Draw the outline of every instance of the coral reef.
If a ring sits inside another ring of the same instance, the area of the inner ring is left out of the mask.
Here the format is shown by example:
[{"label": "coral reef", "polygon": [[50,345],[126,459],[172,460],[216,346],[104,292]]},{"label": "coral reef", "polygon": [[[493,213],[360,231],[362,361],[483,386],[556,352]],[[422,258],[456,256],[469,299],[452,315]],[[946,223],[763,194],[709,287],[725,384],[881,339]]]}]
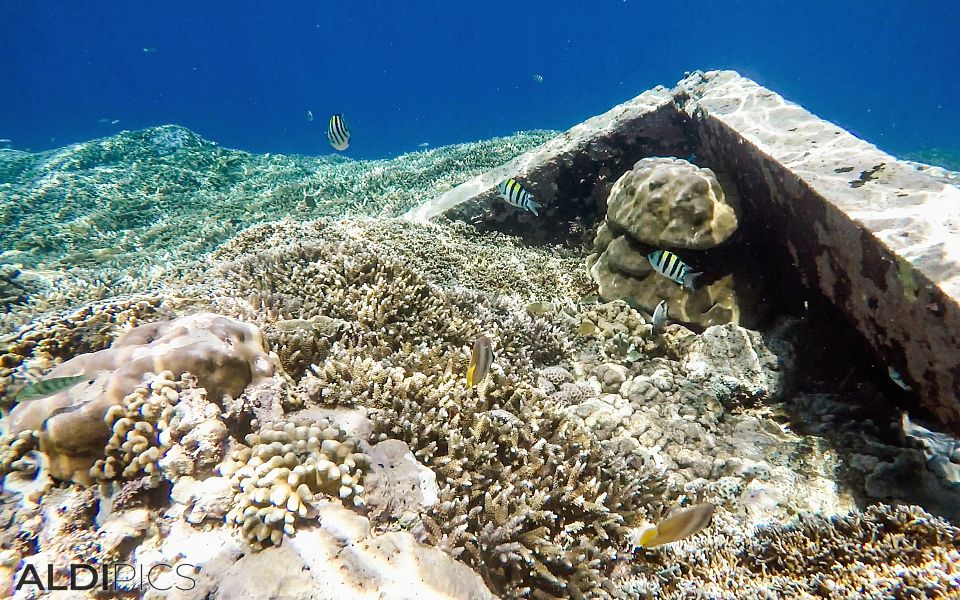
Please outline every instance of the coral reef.
[{"label": "coral reef", "polygon": [[[165,383],[189,372],[212,398],[238,397],[248,384],[272,375],[274,367],[263,348],[260,334],[256,327],[210,313],[201,313],[171,321],[161,321],[136,327],[123,334],[107,349],[74,357],[51,370],[49,377],[88,374],[90,381],[40,400],[18,404],[3,421],[3,430],[10,435],[32,430],[39,432],[40,447],[51,458],[51,474],[58,479],[88,480],[90,469],[108,447],[107,461],[95,470],[98,477],[113,478],[117,467],[136,470],[157,460],[159,450],[148,450],[149,440],[139,434],[160,435],[153,426],[167,420],[163,415],[164,407],[145,398],[156,394],[150,387],[142,387],[147,374],[168,371],[168,377],[157,379],[157,392],[172,403],[177,400],[177,391]],[[130,412],[142,414],[147,420],[130,420]],[[135,460],[143,451],[149,454]],[[123,457],[110,455],[121,451]]]},{"label": "coral reef", "polygon": [[[247,201],[251,211],[210,239],[209,223],[187,229],[179,212],[166,224],[137,225],[150,263],[151,235],[171,235],[171,267],[155,280],[133,269],[126,283],[143,291],[162,279],[171,286],[44,316],[5,338],[0,365],[0,391],[5,397],[24,380],[92,371],[94,383],[12,408],[0,442],[2,486],[0,573],[16,576],[71,555],[97,566],[120,560],[144,568],[181,561],[196,565],[196,589],[163,597],[260,598],[445,594],[458,598],[631,598],[908,597],[957,595],[960,534],[954,525],[958,445],[928,422],[883,411],[882,392],[845,382],[822,393],[798,387],[796,330],[785,325],[760,333],[732,324],[709,324],[701,334],[674,323],[655,336],[636,297],[600,302],[579,253],[446,222],[416,224],[383,217],[264,221],[294,209],[310,215],[394,209],[521,145],[477,145],[468,166],[443,161],[467,148],[439,150],[387,163],[252,156],[214,148],[183,129],[166,127],[50,154],[46,168],[27,155],[0,164],[15,172],[7,191],[54,167],[63,188],[45,187],[51,209],[72,190],[82,211],[88,182],[73,178],[150,148],[145,168],[162,164],[183,181],[158,179],[189,213],[199,172],[230,202]],[[651,549],[632,547],[641,532],[674,509],[704,502],[717,506],[712,524],[695,536]],[[606,225],[597,234],[605,253],[593,259],[634,277],[650,271],[637,241]],[[468,389],[465,378],[472,343],[481,333],[492,340],[494,362],[484,383]],[[694,214],[708,204],[699,199],[673,203],[677,215]],[[23,247],[24,264],[36,266],[44,251]],[[42,306],[29,292],[21,317]],[[77,304],[69,293],[44,308]],[[897,504],[919,501],[923,508],[870,503],[878,499]],[[703,222],[705,240],[723,229]],[[684,307],[670,305],[674,317],[684,321]]]},{"label": "coral reef", "polygon": [[960,529],[916,507],[907,506],[893,507],[878,505],[861,512],[830,517],[804,515],[789,523],[765,525],[745,533],[736,521],[725,518],[715,519],[713,526],[695,540],[682,541],[664,549],[642,551],[631,564],[634,574],[619,580],[619,597],[677,600],[696,594],[722,600],[785,598],[949,598],[960,592],[957,576],[960,572]]},{"label": "coral reef", "polygon": [[355,161],[339,157],[260,155],[222,148],[182,127],[169,125],[133,131],[36,154],[10,150],[0,152],[0,238],[10,243],[0,250],[0,263],[18,264],[23,277],[48,281],[7,314],[0,314],[0,333],[51,311],[72,309],[80,304],[125,294],[159,290],[179,277],[179,269],[251,225],[293,216],[298,219],[364,214],[396,216],[430,196],[512,158],[556,135],[547,131],[518,133],[512,136],[406,154],[391,160]]},{"label": "coral reef", "polygon": [[707,285],[692,291],[683,288],[654,270],[645,256],[655,249],[684,249],[709,250],[728,240],[738,228],[735,207],[738,203],[732,184],[727,184],[728,199],[712,170],[699,168],[684,160],[672,158],[647,158],[641,160],[618,180],[610,192],[606,217],[597,232],[594,242],[594,253],[587,258],[587,270],[598,285],[601,297],[607,300],[627,299],[651,313],[661,299],[668,299],[669,313],[673,319],[704,326],[739,322],[741,307],[735,293],[733,275],[717,276]]},{"label": "coral reef", "polygon": [[265,544],[279,545],[283,535],[294,536],[297,520],[316,517],[317,504],[327,496],[337,497],[356,506],[363,506],[363,475],[369,464],[369,456],[358,451],[360,441],[325,420],[316,421],[293,418],[287,421],[263,424],[258,431],[245,436],[246,445],[237,445],[231,455],[232,460],[221,466],[221,474],[233,477],[238,490],[226,519],[239,525],[252,545],[259,547]]}]

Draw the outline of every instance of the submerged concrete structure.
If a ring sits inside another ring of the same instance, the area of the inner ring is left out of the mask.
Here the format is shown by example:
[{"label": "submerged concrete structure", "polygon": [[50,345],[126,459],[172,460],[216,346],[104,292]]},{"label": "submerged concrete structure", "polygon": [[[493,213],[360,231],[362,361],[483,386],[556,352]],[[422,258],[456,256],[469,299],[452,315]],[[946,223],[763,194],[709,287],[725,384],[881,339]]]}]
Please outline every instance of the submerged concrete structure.
[{"label": "submerged concrete structure", "polygon": [[[651,156],[696,156],[696,162],[728,177],[737,187],[759,247],[782,251],[807,287],[818,292],[840,310],[884,360],[914,388],[922,403],[956,432],[960,433],[960,188],[916,169],[733,71],[691,73],[671,91],[659,86],[575,127],[541,147],[465,183],[407,213],[407,218],[418,220],[443,216],[522,236],[534,243],[563,239],[557,224],[580,218],[593,225],[606,213],[606,198],[615,181],[639,159]],[[538,218],[497,200],[496,184],[510,176],[517,178],[544,206]]]}]

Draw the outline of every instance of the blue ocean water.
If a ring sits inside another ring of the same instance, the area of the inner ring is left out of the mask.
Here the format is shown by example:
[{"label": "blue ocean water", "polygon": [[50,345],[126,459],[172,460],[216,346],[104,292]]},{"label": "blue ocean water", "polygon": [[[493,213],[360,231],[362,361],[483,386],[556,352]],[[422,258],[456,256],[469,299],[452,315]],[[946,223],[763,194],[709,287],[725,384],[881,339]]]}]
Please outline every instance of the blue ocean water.
[{"label": "blue ocean water", "polygon": [[489,2],[230,2],[4,1],[0,5],[0,134],[9,147],[38,150],[108,135],[117,131],[170,123],[181,124],[222,145],[257,152],[324,154],[332,152],[323,134],[329,114],[342,111],[355,135],[346,156],[358,158],[387,157],[419,148],[480,139],[530,129],[564,129],[658,84],[673,85],[687,70],[733,68],[896,155],[932,148],[960,149],[960,78],[954,74],[960,52],[959,13],[954,2],[648,2],[633,0]]}]

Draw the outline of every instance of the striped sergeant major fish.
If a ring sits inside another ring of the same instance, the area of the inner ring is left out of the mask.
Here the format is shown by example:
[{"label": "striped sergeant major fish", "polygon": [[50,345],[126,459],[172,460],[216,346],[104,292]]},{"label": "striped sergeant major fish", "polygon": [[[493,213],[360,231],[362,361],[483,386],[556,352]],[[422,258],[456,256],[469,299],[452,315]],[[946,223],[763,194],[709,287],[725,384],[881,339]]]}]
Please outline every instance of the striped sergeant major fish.
[{"label": "striped sergeant major fish", "polygon": [[538,210],[541,206],[528,191],[524,189],[522,185],[512,178],[508,179],[500,183],[497,188],[499,193],[507,203],[518,208],[528,210],[538,217]]},{"label": "striped sergeant major fish", "polygon": [[699,272],[694,272],[675,254],[666,250],[657,250],[646,256],[650,263],[656,271],[675,282],[692,291],[695,287],[697,278],[703,273]]},{"label": "striped sergeant major fish", "polygon": [[492,341],[485,335],[481,335],[476,340],[473,346],[471,358],[467,373],[467,379],[468,387],[472,387],[482,381],[488,374],[493,361]]},{"label": "striped sergeant major fish", "polygon": [[333,148],[339,151],[343,151],[347,149],[349,145],[350,133],[348,128],[344,120],[343,115],[338,113],[331,116],[328,123],[327,136],[329,141]]}]

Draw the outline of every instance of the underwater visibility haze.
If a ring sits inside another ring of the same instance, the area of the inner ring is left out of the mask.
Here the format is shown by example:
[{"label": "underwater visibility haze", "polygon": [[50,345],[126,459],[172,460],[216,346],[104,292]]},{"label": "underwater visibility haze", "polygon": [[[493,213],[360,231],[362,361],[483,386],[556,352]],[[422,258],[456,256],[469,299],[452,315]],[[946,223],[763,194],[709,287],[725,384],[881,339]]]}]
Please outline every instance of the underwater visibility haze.
[{"label": "underwater visibility haze", "polygon": [[0,516],[0,597],[237,599],[362,598],[960,598],[960,78],[950,76],[960,50],[954,3],[602,2],[588,3],[0,2]]}]

